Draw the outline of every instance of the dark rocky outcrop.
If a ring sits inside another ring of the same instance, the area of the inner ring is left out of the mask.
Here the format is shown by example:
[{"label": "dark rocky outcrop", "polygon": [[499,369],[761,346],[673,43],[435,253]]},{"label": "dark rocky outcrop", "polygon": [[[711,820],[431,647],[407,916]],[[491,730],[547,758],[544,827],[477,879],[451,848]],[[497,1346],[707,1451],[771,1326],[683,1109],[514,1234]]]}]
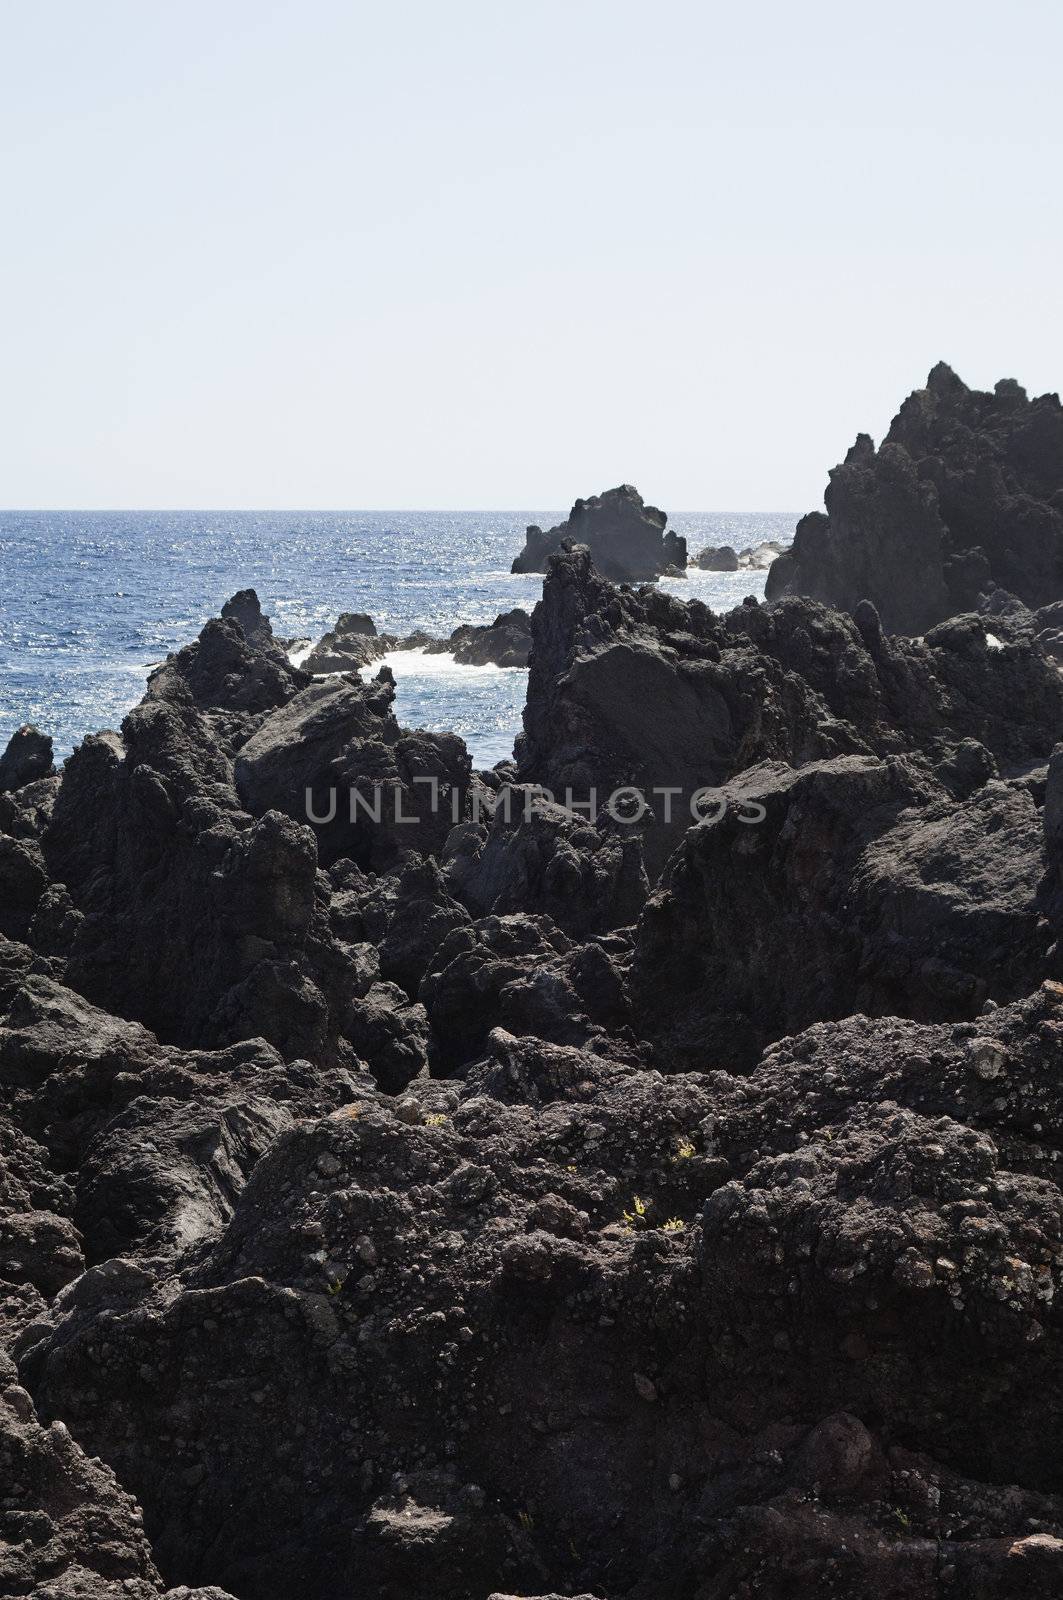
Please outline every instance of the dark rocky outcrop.
[{"label": "dark rocky outcrop", "polygon": [[660,1058],[672,1067],[753,1061],[767,1042],[828,1017],[901,1014],[923,1019],[976,1017],[986,1000],[1006,1001],[1029,993],[1053,967],[1053,931],[1037,903],[1043,871],[1042,826],[1035,802],[1026,784],[989,780],[959,802],[904,758],[846,757],[794,770],[777,764],[751,769],[722,789],[719,815],[688,831],[640,922],[631,995],[643,1031],[658,1041]]},{"label": "dark rocky outcrop", "polygon": [[444,858],[448,881],[456,897],[476,915],[522,911],[548,914],[565,932],[577,937],[633,924],[649,892],[639,836],[619,826],[598,828],[576,812],[540,797],[534,787],[504,786],[496,798],[489,826],[468,824],[449,835]]},{"label": "dark rocky outcrop", "polygon": [[27,1596],[29,1600],[159,1600],[166,1590],[165,1600],[232,1600],[217,1588],[168,1590],[156,1569],[138,1505],[118,1484],[113,1469],[85,1455],[60,1420],[43,1427],[10,1362],[0,1357],[0,1469],[3,1473],[4,1507],[0,1524],[0,1592],[7,1596]]},{"label": "dark rocky outcrop", "polygon": [[687,563],[686,540],[671,531],[666,531],[667,514],[645,504],[632,485],[623,485],[599,495],[576,501],[566,521],[549,530],[528,526],[525,549],[513,560],[513,573],[548,572],[550,560],[567,542],[583,544],[590,549],[597,568],[606,577],[616,582],[636,582],[655,579],[670,569],[684,574]]},{"label": "dark rocky outcrop", "polygon": [[404,849],[426,851],[440,848],[455,818],[461,819],[471,766],[464,744],[456,735],[403,731],[392,713],[395,687],[393,678],[385,667],[368,685],[346,675],[312,684],[303,694],[264,720],[238,754],[235,765],[236,787],[247,810],[258,816],[273,808],[299,821],[312,819],[325,865],[344,854],[362,865],[385,866]]},{"label": "dark rocky outcrop", "polygon": [[[390,674],[294,669],[249,590],[160,668],[120,732],[89,735],[59,775],[40,769],[0,796],[0,1340],[19,1367],[0,1366],[0,1589],[39,1600],[413,1600],[558,1600],[784,1600],[817,1592],[854,1600],[1015,1600],[1063,1593],[1063,1179],[1063,687],[1050,646],[1063,619],[999,588],[914,639],[892,636],[868,601],[848,615],[801,596],[718,615],[654,589],[613,588],[578,546],[554,557],[531,626],[529,697],[518,765],[474,775],[460,739],[400,727]],[[632,827],[604,804],[618,786],[671,790],[672,820]]]},{"label": "dark rocky outcrop", "polygon": [[521,608],[515,608],[496,617],[493,623],[483,626],[462,625],[454,631],[446,642],[446,649],[453,651],[456,664],[475,666],[490,665],[518,668],[526,667],[531,647],[530,615]]},{"label": "dark rocky outcrop", "polygon": [[977,740],[1007,770],[1046,760],[1063,724],[1063,681],[1040,649],[1030,642],[991,648],[986,620],[974,616],[952,619],[918,641],[888,637],[871,605],[863,605],[853,620],[809,600],[789,599],[775,606],[742,605],[722,619],[696,600],[686,603],[652,589],[619,591],[597,575],[587,551],[576,549],[555,558],[532,622],[534,645],[518,764],[520,779],[542,785],[558,800],[595,793],[600,808],[623,786],[636,786],[659,824],[671,813],[673,825],[647,835],[648,859],[656,872],[691,820],[690,803],[702,786],[718,786],[764,759],[800,765],[841,755],[913,752],[940,761],[963,739]]},{"label": "dark rocky outcrop", "polygon": [[372,618],[362,613],[343,613],[339,617],[333,630],[325,633],[302,663],[305,671],[316,675],[356,671],[371,664],[393,646],[395,641],[389,635],[380,635]]},{"label": "dark rocky outcrop", "polygon": [[860,435],[843,463],[832,471],[825,497],[827,513],[812,512],[799,523],[792,548],[777,559],[768,576],[767,595],[804,594],[851,611],[865,598],[875,605],[889,630],[918,635],[950,616],[976,609],[980,593],[998,584],[1033,610],[1063,599],[1063,414],[1058,397],[1050,394],[1030,400],[1014,380],[1002,380],[992,393],[970,390],[943,362],[931,371],[926,388],[909,395],[877,452],[868,435]]},{"label": "dark rocky outcrop", "polygon": [[0,794],[20,789],[27,785],[51,775],[54,769],[52,759],[53,745],[50,737],[41,733],[34,725],[22,725],[11,737],[0,759]]},{"label": "dark rocky outcrop", "polygon": [[[23,1382],[139,1494],[159,1563],[183,1582],[220,1581],[242,1596],[435,1593],[447,1600],[509,1592],[661,1596],[793,1595],[794,1581],[839,1593],[938,1596],[941,1570],[986,1597],[1055,1593],[1063,1560],[1063,1512],[1055,1445],[1061,1401],[1057,1310],[1063,1206],[1055,1169],[1060,1121],[1060,994],[1053,988],[965,1028],[852,1018],[782,1042],[748,1077],[656,1074],[496,1030],[462,1085],[427,1084],[401,1103],[369,1093],[341,1114],[293,1126],[258,1163],[225,1230],[183,1276],[148,1280],[115,1317],[87,1295],[67,1297],[19,1342]],[[226,1539],[217,1540],[218,1500],[226,1504]]]}]

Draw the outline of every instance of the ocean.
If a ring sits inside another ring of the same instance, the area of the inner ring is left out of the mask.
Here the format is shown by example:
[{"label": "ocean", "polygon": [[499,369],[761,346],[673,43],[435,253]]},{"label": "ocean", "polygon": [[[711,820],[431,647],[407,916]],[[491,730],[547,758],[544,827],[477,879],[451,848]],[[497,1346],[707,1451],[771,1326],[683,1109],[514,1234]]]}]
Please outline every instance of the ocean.
[{"label": "ocean", "polygon": [[[140,698],[149,668],[192,639],[235,589],[254,587],[278,635],[318,638],[344,610],[369,612],[381,630],[403,634],[419,628],[443,637],[460,623],[484,623],[517,604],[530,610],[541,595],[541,576],[509,573],[528,523],[554,526],[565,511],[268,512],[264,511],[0,511],[0,750],[17,726],[32,721],[55,740],[57,759],[67,756],[86,733],[115,727]],[[456,667],[449,659],[408,652],[389,658],[397,679],[397,714],[406,726],[455,731],[466,740],[476,764],[487,767],[509,756],[521,722],[527,673],[514,669]],[[742,548],[770,538],[790,543],[797,518],[793,513],[683,513],[669,518],[694,553],[709,544]],[[748,594],[763,595],[764,572],[692,573],[686,580],[666,580],[662,585],[683,598],[696,595],[716,610],[728,610]]]}]

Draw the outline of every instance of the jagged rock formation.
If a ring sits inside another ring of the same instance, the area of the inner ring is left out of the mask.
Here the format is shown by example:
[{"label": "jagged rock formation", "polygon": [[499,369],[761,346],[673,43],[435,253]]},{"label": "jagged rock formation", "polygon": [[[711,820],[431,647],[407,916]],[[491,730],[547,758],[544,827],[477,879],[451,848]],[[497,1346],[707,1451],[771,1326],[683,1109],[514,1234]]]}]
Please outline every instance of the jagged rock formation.
[{"label": "jagged rock formation", "polygon": [[527,530],[525,549],[513,560],[513,573],[548,572],[550,560],[568,542],[583,544],[590,549],[597,568],[607,578],[617,583],[653,580],[671,569],[682,576],[687,564],[687,540],[666,529],[667,515],[654,507],[645,505],[634,486],[623,485],[599,495],[576,501],[566,521],[546,531],[532,524]]},{"label": "jagged rock formation", "polygon": [[666,815],[665,789],[672,789],[671,812],[681,826],[690,825],[689,801],[703,785],[718,785],[763,760],[783,760],[795,766],[844,754],[887,755],[911,750],[941,760],[963,739],[975,739],[1006,768],[1046,760],[1063,724],[1063,685],[1054,667],[1031,642],[989,648],[986,623],[975,616],[955,619],[918,641],[887,637],[870,605],[850,619],[811,601],[793,599],[768,608],[746,603],[721,620],[697,601],[685,603],[656,590],[618,591],[599,577],[585,549],[556,557],[533,619],[534,644],[518,766],[521,779],[543,785],[558,799],[597,792],[599,806],[624,785],[638,787],[661,821]]},{"label": "jagged rock formation", "polygon": [[926,388],[909,395],[877,452],[868,435],[860,435],[842,465],[833,469],[825,496],[827,514],[813,512],[799,522],[792,547],[774,562],[767,581],[767,598],[800,593],[852,611],[864,598],[876,606],[888,630],[917,635],[954,614],[975,610],[980,594],[999,585],[1033,609],[1063,600],[1063,410],[1056,394],[1030,399],[1014,380],[1001,380],[992,394],[971,390],[942,362],[931,371]]},{"label": "jagged rock formation", "polygon": [[[140,1509],[118,1483],[112,1470],[100,1461],[86,1457],[60,1420],[45,1428],[37,1420],[31,1397],[17,1382],[17,1375],[7,1356],[0,1356],[0,1467],[3,1471],[4,1509],[0,1526],[0,1591],[6,1596],[28,1596],[30,1600],[159,1600],[166,1588],[154,1564]],[[166,1589],[165,1600],[231,1600],[220,1589]]]},{"label": "jagged rock formation", "polygon": [[[1063,1325],[1063,686],[1050,645],[1057,619],[1002,593],[914,640],[890,636],[868,602],[849,617],[803,597],[717,615],[654,590],[616,590],[577,547],[555,556],[530,626],[533,648],[520,767],[474,774],[460,739],[400,728],[388,672],[316,677],[291,665],[249,590],[159,670],[120,733],[90,735],[58,775],[38,762],[0,797],[0,1336],[19,1368],[0,1370],[0,1588],[38,1600],[321,1600],[499,1599],[734,1600],[736,1596],[1013,1600],[1063,1593]],[[633,827],[603,804],[620,785],[673,790],[671,820]]]}]

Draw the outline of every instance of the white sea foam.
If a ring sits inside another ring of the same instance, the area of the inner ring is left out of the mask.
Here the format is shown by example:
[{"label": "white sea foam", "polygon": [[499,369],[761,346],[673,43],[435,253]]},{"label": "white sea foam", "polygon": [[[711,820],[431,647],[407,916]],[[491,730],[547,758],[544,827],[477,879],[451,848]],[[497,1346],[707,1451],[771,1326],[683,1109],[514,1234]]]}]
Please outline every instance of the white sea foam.
[{"label": "white sea foam", "polygon": [[309,657],[316,646],[311,642],[288,652],[288,658],[292,666],[300,668]]},{"label": "white sea foam", "polygon": [[484,678],[508,676],[512,674],[526,672],[526,668],[504,668],[493,664],[473,665],[457,663],[452,652],[429,652],[423,647],[390,651],[373,664],[373,671],[380,665],[387,665],[397,678],[410,676],[444,678],[459,681],[464,678]]}]

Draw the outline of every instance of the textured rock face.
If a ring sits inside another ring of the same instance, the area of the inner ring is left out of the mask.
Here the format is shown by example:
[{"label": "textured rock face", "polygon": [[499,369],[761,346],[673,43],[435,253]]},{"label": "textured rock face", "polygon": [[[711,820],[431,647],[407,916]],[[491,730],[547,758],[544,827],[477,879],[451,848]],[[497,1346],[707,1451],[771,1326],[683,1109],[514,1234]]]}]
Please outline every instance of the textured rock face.
[{"label": "textured rock face", "polygon": [[390,637],[379,635],[373,618],[361,613],[344,613],[339,616],[334,629],[324,634],[307,657],[303,665],[305,670],[315,675],[354,671],[367,666],[384,654],[393,642]]},{"label": "textured rock face", "polygon": [[438,850],[462,808],[471,768],[463,742],[456,735],[405,732],[393,717],[394,678],[383,668],[369,686],[345,676],[312,685],[306,692],[265,720],[240,751],[235,764],[236,787],[248,811],[260,815],[273,808],[303,822],[312,815],[323,859],[327,864],[343,855],[363,865],[386,865],[403,849]]},{"label": "textured rock face", "polygon": [[0,794],[20,789],[31,783],[50,776],[53,770],[52,759],[53,741],[32,725],[24,725],[13,734],[0,758]]},{"label": "textured rock face", "polygon": [[[461,1084],[429,1084],[401,1103],[369,1092],[340,1114],[293,1127],[259,1160],[228,1224],[180,1283],[162,1274],[113,1318],[87,1297],[68,1297],[20,1342],[23,1376],[47,1416],[59,1410],[140,1496],[161,1565],[185,1581],[221,1581],[239,1595],[478,1595],[567,1591],[616,1595],[793,1593],[794,1574],[818,1588],[843,1575],[841,1592],[934,1595],[945,1565],[990,1595],[1054,1593],[1063,1556],[1055,1440],[1063,1404],[1057,1326],[1063,1204],[1055,1173],[1063,1015],[1054,989],[963,1028],[853,1018],[784,1041],[747,1077],[650,1074],[591,1054],[496,1032]],[[232,1507],[219,1546],[215,1506]]]},{"label": "textured rock face", "polygon": [[[291,666],[249,591],[157,672],[121,732],[88,737],[65,768],[0,793],[0,1338],[19,1368],[0,1367],[0,1590],[41,1600],[413,1600],[558,1600],[736,1600],[736,1596],[1015,1600],[1063,1593],[1063,1183],[1063,689],[1047,635],[1063,620],[1001,592],[914,640],[889,636],[870,603],[848,616],[798,596],[718,616],[655,590],[614,589],[577,548],[555,557],[536,611],[521,768],[473,775],[461,740],[400,729],[389,674],[316,678]],[[705,816],[636,827],[559,802],[624,785],[715,788]],[[399,799],[379,819],[327,806],[329,790],[381,783]]]},{"label": "textured rock face", "polygon": [[457,664],[479,666],[491,664],[503,667],[526,667],[531,647],[530,616],[521,608],[515,608],[510,611],[499,615],[492,624],[482,627],[466,625],[454,630],[446,644],[453,651]]},{"label": "textured rock face", "polygon": [[[622,785],[636,785],[646,794],[673,787],[673,813],[689,822],[688,799],[703,785],[718,785],[765,758],[798,765],[843,754],[887,754],[915,750],[938,759],[963,738],[975,739],[1006,766],[1047,759],[1063,722],[1063,686],[1054,667],[1032,643],[989,648],[987,622],[975,617],[955,618],[920,641],[887,637],[870,605],[851,620],[814,602],[794,599],[769,608],[746,603],[721,620],[697,601],[685,603],[653,590],[620,592],[598,576],[586,551],[574,550],[555,558],[532,622],[534,644],[522,741],[517,742],[520,778],[543,785],[559,799],[597,789],[601,803]],[[653,803],[658,820],[665,815],[662,795]]]},{"label": "textured rock face", "polygon": [[687,562],[686,540],[666,529],[667,515],[654,507],[646,505],[632,485],[624,485],[585,500],[577,500],[565,522],[547,531],[533,525],[528,528],[525,549],[514,560],[512,570],[516,573],[548,571],[550,560],[568,541],[588,546],[599,571],[614,582],[636,582],[655,579],[670,567],[684,573]]},{"label": "textured rock face", "polygon": [[975,609],[981,592],[1000,586],[1034,609],[1063,599],[1063,411],[1055,394],[1029,400],[1019,384],[1003,379],[991,394],[971,390],[943,363],[931,371],[926,388],[908,396],[877,453],[867,435],[860,435],[842,465],[833,470],[825,497],[827,514],[811,513],[798,526],[792,548],[777,559],[768,576],[767,595],[804,594],[852,611],[862,599],[874,603],[889,630],[918,635],[946,617]]},{"label": "textured rock face", "polygon": [[638,836],[618,827],[598,829],[577,813],[539,798],[534,788],[506,787],[499,793],[489,827],[457,829],[448,841],[446,862],[448,879],[456,897],[476,915],[525,911],[548,914],[562,930],[574,936],[605,932],[634,922],[649,892]]},{"label": "textured rock face", "polygon": [[[794,770],[779,765],[750,769],[722,791],[727,808],[687,834],[641,918],[631,993],[644,1031],[657,1040],[662,1061],[689,1067],[754,1059],[768,1041],[822,1019],[852,1014],[973,1018],[986,1000],[1004,1001],[1026,994],[1054,967],[1052,930],[1041,915],[1038,897],[1043,872],[1041,820],[1028,786],[990,781],[959,803],[903,758],[847,757]],[[765,815],[757,826],[744,821],[756,805]]]}]

